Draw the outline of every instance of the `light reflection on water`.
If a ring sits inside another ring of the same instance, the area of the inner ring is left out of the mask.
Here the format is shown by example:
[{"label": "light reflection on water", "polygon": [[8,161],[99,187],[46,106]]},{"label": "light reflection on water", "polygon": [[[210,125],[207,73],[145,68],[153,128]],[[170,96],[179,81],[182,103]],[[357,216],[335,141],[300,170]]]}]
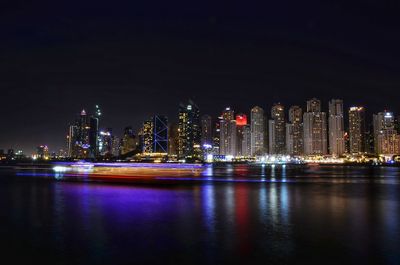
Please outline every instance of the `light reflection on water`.
[{"label": "light reflection on water", "polygon": [[[222,166],[207,167],[203,176],[208,180],[190,185],[149,185],[139,186],[53,181],[41,181],[21,175],[15,178],[1,177],[0,200],[3,204],[0,210],[3,224],[0,229],[1,240],[9,242],[3,252],[28,261],[42,260],[58,264],[88,263],[107,264],[117,264],[127,260],[140,264],[221,264],[226,263],[249,264],[283,263],[336,264],[340,262],[372,264],[376,263],[399,264],[400,220],[399,170],[394,168],[371,169],[355,168],[317,168],[300,171],[289,168],[254,167],[243,165],[226,167]],[[223,182],[212,182],[216,179],[227,179],[233,181]],[[23,256],[16,254],[23,252]]]}]

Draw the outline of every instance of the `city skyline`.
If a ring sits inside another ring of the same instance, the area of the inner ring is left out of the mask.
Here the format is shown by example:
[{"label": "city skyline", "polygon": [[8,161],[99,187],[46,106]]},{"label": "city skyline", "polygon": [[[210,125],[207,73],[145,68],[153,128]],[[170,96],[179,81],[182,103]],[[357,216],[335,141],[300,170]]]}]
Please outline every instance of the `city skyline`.
[{"label": "city skyline", "polygon": [[[354,126],[363,126],[366,134],[369,130],[365,126],[369,126],[374,129],[373,135],[375,146],[367,149],[366,136],[362,135],[363,140],[361,152],[369,152],[378,150],[377,126],[375,120],[375,116],[389,114],[391,115],[393,133],[399,130],[399,120],[400,115],[386,110],[371,115],[370,119],[363,114],[363,119],[360,125],[354,124],[354,119],[351,115],[355,109],[361,108],[364,114],[369,109],[364,106],[355,106],[347,107],[345,103],[342,99],[332,99],[327,102],[314,98],[307,100],[305,109],[301,104],[290,106],[279,103],[272,104],[271,113],[266,112],[262,107],[261,109],[263,121],[260,123],[265,127],[261,130],[263,139],[260,143],[263,150],[258,152],[268,154],[286,154],[295,155],[308,154],[328,154],[336,156],[340,156],[345,153],[351,152],[354,148],[352,141],[354,142]],[[116,133],[116,130],[108,126],[103,120],[103,112],[97,104],[90,115],[84,108],[77,117],[75,122],[69,123],[69,128],[67,134],[67,145],[63,144],[61,148],[56,149],[50,146],[52,152],[57,152],[61,149],[71,157],[71,143],[68,143],[69,139],[69,135],[74,134],[74,126],[81,123],[82,131],[94,126],[95,131],[88,130],[81,138],[86,138],[84,145],[92,146],[88,149],[88,157],[95,157],[99,155],[98,144],[103,145],[101,140],[99,144],[94,138],[97,134],[101,138],[113,136],[109,141],[113,141],[119,145],[118,149],[112,150],[110,149],[107,153],[117,156],[124,153],[123,149],[132,151],[133,147],[124,146],[123,141],[127,141],[132,137],[134,137],[133,141],[139,146],[142,142],[138,137],[143,137],[143,143],[140,148],[143,153],[152,153],[153,147],[146,151],[146,141],[145,130],[147,121],[152,122],[149,128],[153,129],[154,120],[158,117],[163,117],[164,121],[165,134],[164,139],[165,145],[159,150],[164,150],[164,153],[169,153],[170,145],[169,132],[170,134],[170,126],[177,126],[180,124],[179,120],[158,114],[155,114],[143,120],[141,124],[136,128],[129,125],[125,126],[122,133]],[[254,144],[250,143],[250,139],[254,137],[251,133],[251,125],[254,121],[251,113],[259,106],[255,106],[251,110],[243,111],[227,107],[218,115],[210,115],[200,110],[197,115],[198,130],[197,135],[200,135],[197,145],[204,144],[203,137],[203,118],[206,117],[209,121],[206,129],[208,136],[207,144],[215,150],[215,139],[210,139],[215,137],[215,121],[219,124],[218,128],[223,130],[217,135],[223,141],[217,145],[218,152],[213,151],[214,154],[225,155],[241,155],[242,149],[245,144],[243,138],[244,125],[249,126],[249,149],[254,148]],[[322,119],[323,124],[321,137],[324,137],[321,149],[315,152],[309,150],[311,147],[304,146],[304,150],[301,151],[303,144],[307,143],[307,133],[302,130],[308,128],[303,126],[307,123],[307,119],[303,121],[303,113],[306,118],[310,110],[313,113],[317,113],[317,119],[319,116],[318,111],[322,111],[323,118]],[[275,141],[276,134],[275,123],[268,116],[276,114],[278,109],[280,111],[282,128],[280,130],[283,138],[280,151],[275,151]],[[331,148],[339,148],[333,142],[333,134],[342,139],[340,145],[340,152]],[[332,124],[332,115],[340,115],[336,126],[340,126],[339,131]],[[31,148],[33,153],[37,153],[38,148],[45,146],[49,148],[48,143],[41,143]],[[180,105],[180,109],[192,108],[191,104],[198,109],[197,104],[189,99],[189,105]],[[300,117],[294,118],[293,110],[298,109]],[[293,131],[294,119],[297,119],[297,129]],[[132,136],[127,138],[126,129],[129,129]],[[161,145],[154,143],[152,139],[147,137],[151,141],[150,145]],[[249,152],[252,156],[256,153],[254,150]],[[348,136],[347,141],[344,140],[346,132]],[[224,148],[224,138],[228,139],[227,140]],[[111,148],[112,143],[108,143],[108,148]],[[156,132],[152,137],[158,137]],[[10,148],[0,148],[7,151]],[[293,149],[299,149],[295,153]]]}]

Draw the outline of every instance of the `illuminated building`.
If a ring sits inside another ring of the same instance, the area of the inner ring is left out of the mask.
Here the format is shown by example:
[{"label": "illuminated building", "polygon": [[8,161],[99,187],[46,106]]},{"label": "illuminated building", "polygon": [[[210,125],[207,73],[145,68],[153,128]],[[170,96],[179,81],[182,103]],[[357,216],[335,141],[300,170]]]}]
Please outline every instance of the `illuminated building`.
[{"label": "illuminated building", "polygon": [[98,142],[99,146],[99,155],[103,157],[108,156],[108,157],[112,156],[113,152],[112,148],[113,146],[113,140],[112,129],[110,128],[106,128],[108,129],[102,130],[99,133],[99,138]]},{"label": "illuminated building", "polygon": [[244,125],[242,129],[243,133],[242,143],[241,154],[242,156],[246,157],[250,157],[251,155],[251,129],[250,125]]},{"label": "illuminated building", "polygon": [[181,159],[191,159],[195,160],[197,159],[201,159],[201,134],[200,113],[199,109],[195,103],[189,100],[188,104],[180,104],[179,111],[178,136],[178,157]]},{"label": "illuminated building", "polygon": [[143,124],[143,141],[142,152],[146,154],[151,153],[153,153],[153,140],[154,142],[153,135],[154,125],[152,119],[148,119],[150,120],[146,120]]},{"label": "illuminated building", "polygon": [[374,149],[375,153],[379,154],[378,139],[379,134],[381,134],[383,130],[393,130],[394,128],[394,116],[392,112],[384,111],[385,112],[380,112],[377,114],[373,114],[373,124],[374,144]]},{"label": "illuminated building", "polygon": [[396,116],[398,117],[395,119],[395,128],[398,134],[399,133],[400,135],[400,116]]},{"label": "illuminated building", "polygon": [[344,121],[343,104],[343,100],[337,99],[332,99],[329,103],[329,116],[328,120],[329,128],[329,153],[336,157],[342,156],[345,152],[344,133]]},{"label": "illuminated building", "polygon": [[153,118],[154,127],[153,136],[154,134],[153,141],[154,139],[153,148],[153,152],[158,153],[163,153],[168,154],[168,119],[166,116],[160,115],[155,115]]},{"label": "illuminated building", "polygon": [[374,134],[375,148],[375,152],[380,155],[389,155],[400,154],[400,137],[395,128],[395,122],[393,113],[385,111],[373,115]]},{"label": "illuminated building", "polygon": [[286,125],[286,150],[287,154],[292,155],[296,155],[298,156],[303,154],[303,125],[302,121],[303,119],[303,115],[301,107],[297,106],[292,106],[289,110],[289,121]]},{"label": "illuminated building", "polygon": [[347,154],[351,153],[350,150],[350,139],[349,132],[345,131],[344,136],[345,149],[345,153],[349,153]]},{"label": "illuminated building", "polygon": [[159,153],[168,154],[168,120],[166,116],[159,115],[155,115],[150,119],[144,122],[143,129],[144,144],[143,147],[143,153],[147,154],[154,153]]},{"label": "illuminated building", "polygon": [[80,114],[75,121],[75,123],[69,127],[69,132],[68,136],[69,142],[69,151],[70,157],[83,159],[85,158],[89,158],[90,153],[89,152],[90,142],[89,144],[90,126],[90,121],[88,116],[85,110],[82,110]]},{"label": "illuminated building", "polygon": [[124,133],[121,142],[121,149],[120,151],[121,155],[125,155],[130,153],[136,150],[137,148],[138,142],[136,137],[134,134],[132,127],[129,126],[124,129]]},{"label": "illuminated building", "polygon": [[213,144],[212,133],[212,120],[211,116],[207,115],[203,115],[201,118],[201,144],[202,146],[207,145],[211,145]]},{"label": "illuminated building", "polygon": [[89,156],[92,158],[96,158],[99,154],[98,140],[99,134],[99,125],[101,113],[101,111],[98,105],[96,105],[95,108],[95,113],[94,115],[90,117],[89,122],[89,146]]},{"label": "illuminated building", "polygon": [[236,123],[234,115],[234,111],[229,107],[227,107],[223,112],[221,117],[222,117],[220,121],[220,147],[219,152],[220,150],[220,155],[228,155],[235,156],[236,154]]},{"label": "illuminated building", "polygon": [[68,157],[75,157],[76,139],[76,134],[77,130],[76,125],[71,125],[70,124],[69,129],[67,136],[67,149]]},{"label": "illuminated building", "polygon": [[220,153],[220,122],[222,118],[223,117],[219,117],[217,122],[214,124],[213,133],[213,154],[215,155],[219,155]]},{"label": "illuminated building", "polygon": [[224,155],[235,156],[237,155],[237,129],[236,120],[230,120],[228,124],[228,148],[226,153]]},{"label": "illuminated building", "polygon": [[237,129],[236,136],[236,145],[237,143],[236,151],[236,155],[239,156],[243,156],[242,148],[243,144],[244,130],[244,126],[248,125],[247,124],[247,116],[244,114],[237,114],[236,117],[236,131]]},{"label": "illuminated building", "polygon": [[381,131],[377,137],[377,142],[378,154],[380,155],[384,155],[391,156],[400,154],[400,136],[394,128],[392,129],[385,129]]},{"label": "illuminated building", "polygon": [[113,136],[112,139],[112,148],[111,152],[113,157],[119,157],[121,154],[122,145],[120,145],[124,142],[118,138],[119,137]]},{"label": "illuminated building", "polygon": [[178,135],[179,137],[178,130],[178,125],[174,123],[171,123],[169,126],[168,148],[168,155],[171,157],[176,157],[178,154],[178,148],[179,140]]},{"label": "illuminated building", "polygon": [[307,111],[303,115],[303,126],[304,148],[304,155],[325,155],[328,153],[327,142],[327,134],[326,113],[321,111],[321,104],[320,100],[313,98],[307,102]]},{"label": "illuminated building", "polygon": [[251,109],[251,119],[250,123],[251,129],[251,155],[254,156],[259,155],[263,155],[265,152],[265,144],[264,139],[265,133],[265,129],[264,110],[257,106]]},{"label": "illuminated building", "polygon": [[271,110],[271,118],[272,118],[269,122],[269,154],[286,154],[286,144],[285,140],[286,136],[285,123],[285,116],[284,109],[283,105],[279,104],[274,104]]},{"label": "illuminated building", "polygon": [[89,151],[90,152],[89,156],[93,158],[97,157],[99,153],[98,143],[99,131],[99,118],[97,117],[92,116],[90,118],[89,140],[89,146],[90,144]]},{"label": "illuminated building", "polygon": [[49,151],[48,146],[44,145],[40,145],[42,146],[37,147],[37,159],[40,159],[45,160],[49,159],[50,155],[49,157]]},{"label": "illuminated building", "polygon": [[365,115],[365,111],[363,107],[351,107],[349,110],[349,149],[350,153],[354,154],[366,152],[366,140]]},{"label": "illuminated building", "polygon": [[99,148],[98,144],[99,140],[99,121],[101,114],[101,112],[98,105],[96,104],[95,115],[89,116],[84,109],[82,110],[76,119],[74,123],[69,126],[67,137],[67,153],[68,157],[73,158],[85,159],[88,158],[96,158],[99,154]]}]

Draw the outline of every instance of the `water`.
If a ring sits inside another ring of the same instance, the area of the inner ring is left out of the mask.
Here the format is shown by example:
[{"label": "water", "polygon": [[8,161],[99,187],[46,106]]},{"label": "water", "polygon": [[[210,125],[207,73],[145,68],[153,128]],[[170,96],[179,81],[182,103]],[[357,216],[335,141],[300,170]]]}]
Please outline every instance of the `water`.
[{"label": "water", "polygon": [[0,174],[0,236],[3,259],[12,258],[12,264],[30,263],[49,264],[337,264],[341,263],[364,264],[400,264],[400,168],[317,167],[305,169],[251,167],[242,165],[207,168],[200,181],[174,181],[169,185],[120,185],[116,184],[56,181],[50,177],[46,178],[22,176],[14,176],[14,172],[2,170]]}]

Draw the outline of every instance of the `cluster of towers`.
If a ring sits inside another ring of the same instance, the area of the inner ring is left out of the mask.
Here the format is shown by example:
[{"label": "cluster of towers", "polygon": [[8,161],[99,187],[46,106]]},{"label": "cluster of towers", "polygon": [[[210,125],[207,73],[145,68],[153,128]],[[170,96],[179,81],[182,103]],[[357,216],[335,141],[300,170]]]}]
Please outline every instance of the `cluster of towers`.
[{"label": "cluster of towers", "polygon": [[133,131],[132,127],[126,127],[122,138],[121,139],[114,135],[112,128],[100,129],[99,125],[102,114],[98,105],[96,105],[94,113],[92,115],[83,110],[82,110],[73,123],[69,126],[69,130],[67,136],[67,157],[78,159],[88,159],[109,158],[122,156],[130,154],[137,149],[137,139]]},{"label": "cluster of towers", "polygon": [[225,108],[216,120],[209,115],[200,116],[200,109],[192,100],[179,104],[178,123],[171,123],[165,115],[155,115],[145,121],[136,136],[131,126],[124,129],[124,136],[120,139],[114,135],[111,128],[100,130],[99,125],[101,113],[97,105],[93,115],[89,115],[83,110],[69,129],[68,140],[68,156],[73,158],[128,157],[139,154],[146,156],[165,156],[171,159],[184,160],[202,160],[208,155],[216,156],[249,158],[266,155],[317,156],[329,155],[333,157],[340,157],[346,154],[370,154],[389,155],[400,154],[400,148],[399,121],[395,119],[393,113],[385,111],[373,115],[372,126],[367,126],[364,107],[352,107],[348,109],[348,127],[345,128],[345,117],[343,100],[333,99],[329,101],[328,112],[324,112],[320,100],[315,98],[308,100],[304,111],[300,106],[291,106],[286,114],[285,107],[279,103],[273,105],[268,116],[260,106],[253,107],[250,111],[250,117],[242,113],[237,113],[230,107]]},{"label": "cluster of towers", "polygon": [[345,117],[343,100],[333,99],[329,101],[328,112],[323,112],[320,100],[314,98],[307,101],[305,112],[300,106],[291,106],[288,111],[288,119],[286,119],[284,106],[279,103],[272,106],[269,120],[261,107],[257,106],[251,109],[249,123],[246,115],[241,113],[235,115],[234,109],[228,107],[222,113],[215,124],[212,123],[210,116],[206,115],[201,118],[202,132],[202,144],[211,145],[212,153],[222,155],[236,157],[251,157],[268,154],[275,155],[308,156],[322,156],[329,155],[333,157],[340,157],[346,154],[366,154],[389,155],[400,154],[400,147],[399,122],[394,119],[393,113],[386,111],[373,115],[373,125],[371,130],[366,124],[364,107],[351,107],[348,111],[348,128],[345,130]]}]

